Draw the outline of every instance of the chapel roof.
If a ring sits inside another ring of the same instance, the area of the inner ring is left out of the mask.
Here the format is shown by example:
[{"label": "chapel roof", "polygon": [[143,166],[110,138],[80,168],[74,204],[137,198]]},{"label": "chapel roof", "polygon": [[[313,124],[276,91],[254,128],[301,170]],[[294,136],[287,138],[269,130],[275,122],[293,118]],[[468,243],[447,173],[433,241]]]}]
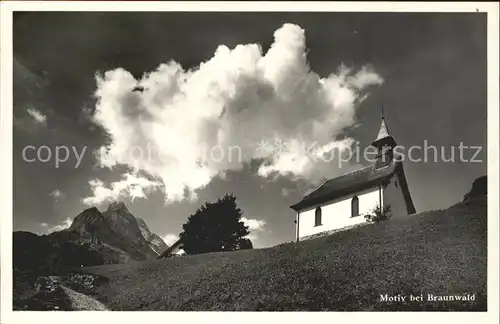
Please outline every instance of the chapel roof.
[{"label": "chapel roof", "polygon": [[[408,213],[411,214],[416,211],[411,198],[403,168],[402,162],[391,158],[385,162],[380,160],[373,164],[363,168],[326,181],[312,192],[307,195],[300,201],[289,207],[297,211],[317,205],[373,187],[378,184],[383,184],[396,174],[402,190]],[[395,146],[396,142],[390,133],[382,112],[381,123],[377,137],[372,145],[376,147],[387,145]]]},{"label": "chapel roof", "polygon": [[394,161],[393,163],[383,168],[375,168],[375,164],[363,168],[350,173],[345,174],[338,177],[327,180],[315,190],[306,196],[296,204],[290,206],[293,210],[298,210],[310,207],[331,200],[362,190],[372,187],[381,181],[388,179],[397,172],[396,171],[401,162]]}]

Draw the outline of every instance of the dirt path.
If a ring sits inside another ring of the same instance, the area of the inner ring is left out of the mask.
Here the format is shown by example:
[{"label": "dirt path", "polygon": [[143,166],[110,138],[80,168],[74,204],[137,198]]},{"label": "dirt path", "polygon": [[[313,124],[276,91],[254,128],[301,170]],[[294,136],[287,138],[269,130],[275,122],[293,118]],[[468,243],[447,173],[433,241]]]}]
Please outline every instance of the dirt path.
[{"label": "dirt path", "polygon": [[61,285],[62,289],[67,296],[71,305],[72,310],[100,311],[105,311],[109,310],[105,305],[93,298],[87,295],[80,293],[69,288]]},{"label": "dirt path", "polygon": [[48,277],[39,277],[35,286],[36,293],[35,293],[30,297],[17,303],[14,308],[16,310],[29,310],[62,311],[84,310],[87,311],[105,311],[109,310],[106,306],[92,297],[83,293],[78,292],[64,285],[59,276],[50,276]]}]

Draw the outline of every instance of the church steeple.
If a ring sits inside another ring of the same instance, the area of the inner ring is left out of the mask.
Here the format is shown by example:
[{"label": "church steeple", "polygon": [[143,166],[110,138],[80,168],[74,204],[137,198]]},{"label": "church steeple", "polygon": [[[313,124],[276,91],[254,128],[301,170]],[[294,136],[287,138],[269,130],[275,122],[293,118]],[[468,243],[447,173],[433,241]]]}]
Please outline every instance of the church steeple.
[{"label": "church steeple", "polygon": [[381,123],[377,137],[373,143],[372,141],[372,146],[376,147],[378,152],[375,165],[376,169],[384,167],[392,163],[394,157],[393,153],[393,149],[397,144],[396,142],[390,133],[386,123],[384,115],[383,116],[383,109],[382,112]]},{"label": "church steeple", "polygon": [[394,139],[390,133],[385,120],[385,118],[382,114],[381,121],[381,123],[377,137],[373,143],[372,141],[372,145],[378,148],[385,145],[389,145],[392,147],[396,146],[396,143]]}]

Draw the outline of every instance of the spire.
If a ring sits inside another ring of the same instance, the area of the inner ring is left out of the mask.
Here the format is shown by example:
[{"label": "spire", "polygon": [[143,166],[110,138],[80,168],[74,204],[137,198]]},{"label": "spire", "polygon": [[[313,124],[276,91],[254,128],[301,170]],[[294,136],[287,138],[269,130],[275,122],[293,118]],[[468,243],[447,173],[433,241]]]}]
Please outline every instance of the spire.
[{"label": "spire", "polygon": [[381,118],[381,123],[378,134],[376,140],[371,144],[378,150],[377,160],[375,164],[375,169],[378,169],[386,167],[394,161],[393,149],[397,144],[394,139],[390,134],[383,114]]},{"label": "spire", "polygon": [[375,141],[377,141],[387,137],[392,137],[389,132],[384,116],[382,116],[381,120],[381,124],[379,130],[378,135]]},{"label": "spire", "polygon": [[384,114],[383,109],[383,105],[382,108],[381,124],[376,138],[372,145],[377,146],[375,147],[380,146],[388,144],[388,145],[395,146],[396,142],[395,141],[390,133],[386,123]]}]

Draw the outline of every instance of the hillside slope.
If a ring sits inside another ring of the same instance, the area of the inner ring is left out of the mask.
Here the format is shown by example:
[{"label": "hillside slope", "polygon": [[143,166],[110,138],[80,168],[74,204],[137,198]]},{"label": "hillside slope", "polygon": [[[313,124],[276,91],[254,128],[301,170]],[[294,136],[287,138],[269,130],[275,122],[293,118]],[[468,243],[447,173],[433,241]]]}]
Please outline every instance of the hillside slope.
[{"label": "hillside slope", "polygon": [[[272,311],[283,310],[486,310],[487,236],[486,197],[479,197],[465,204],[461,203],[444,210],[426,212],[421,214],[362,227],[324,237],[295,244],[291,243],[271,248],[199,255],[124,264],[84,268],[84,272],[105,277],[109,279],[94,291],[95,297],[112,310],[264,310]],[[396,295],[435,295],[464,294],[474,295],[475,301],[380,302],[380,295]]]}]

